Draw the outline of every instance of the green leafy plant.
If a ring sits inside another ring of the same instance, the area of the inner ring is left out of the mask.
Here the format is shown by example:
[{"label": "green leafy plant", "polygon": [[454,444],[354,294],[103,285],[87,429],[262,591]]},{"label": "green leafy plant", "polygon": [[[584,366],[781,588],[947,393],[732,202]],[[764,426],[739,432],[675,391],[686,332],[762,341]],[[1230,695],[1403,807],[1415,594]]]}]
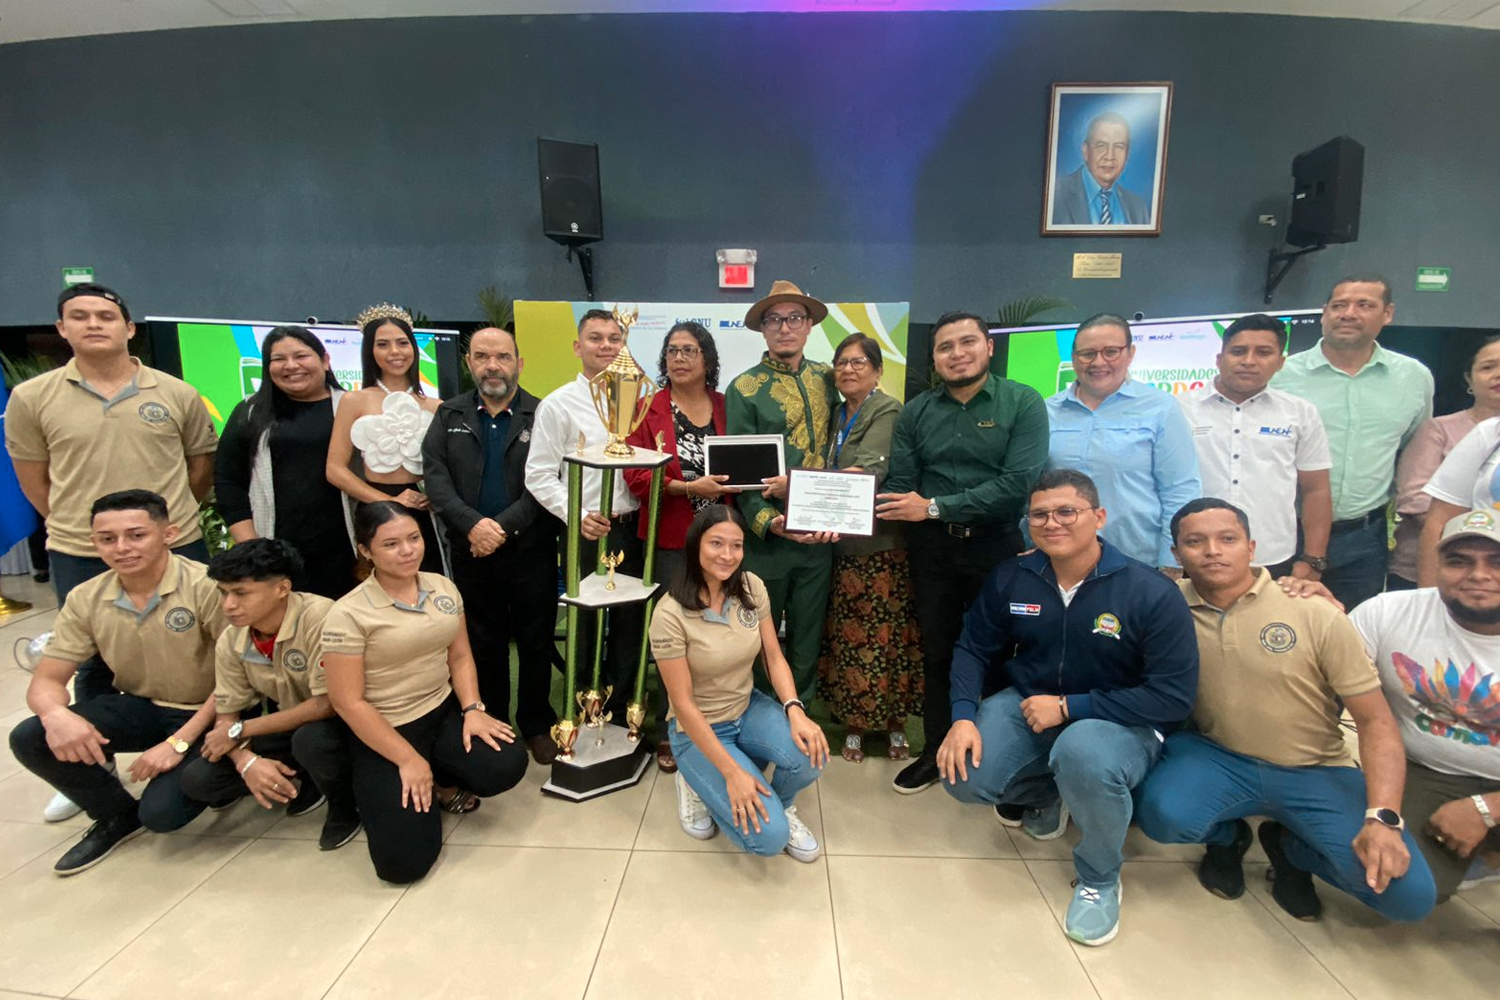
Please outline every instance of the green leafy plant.
[{"label": "green leafy plant", "polygon": [[1001,327],[1014,327],[1030,325],[1033,321],[1045,313],[1074,307],[1068,300],[1044,296],[1031,296],[1008,302],[1000,307],[997,317],[997,324]]},{"label": "green leafy plant", "polygon": [[12,390],[22,382],[57,367],[52,358],[36,354],[30,354],[14,358],[0,353],[0,369],[3,373],[6,388]]},{"label": "green leafy plant", "polygon": [[479,291],[478,299],[486,324],[502,328],[514,321],[514,299],[500,293],[496,286],[490,285]]},{"label": "green leafy plant", "polygon": [[214,500],[211,496],[200,504],[199,522],[204,538],[205,544],[211,556],[228,551],[234,544],[227,525]]}]

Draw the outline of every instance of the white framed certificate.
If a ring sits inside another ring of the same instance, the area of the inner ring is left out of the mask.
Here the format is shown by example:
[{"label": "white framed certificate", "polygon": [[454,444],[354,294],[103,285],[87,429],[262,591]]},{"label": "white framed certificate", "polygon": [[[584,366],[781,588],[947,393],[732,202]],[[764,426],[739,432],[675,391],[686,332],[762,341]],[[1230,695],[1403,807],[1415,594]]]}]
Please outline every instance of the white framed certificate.
[{"label": "white framed certificate", "polygon": [[784,436],[780,434],[748,434],[744,435],[710,435],[705,438],[705,476],[724,475],[730,477],[723,485],[748,491],[766,489],[762,479],[775,477],[785,474],[785,459]]},{"label": "white framed certificate", "polygon": [[875,506],[878,478],[875,474],[841,470],[824,470],[793,468],[788,474],[788,491],[785,515],[785,529],[789,531],[814,532],[826,531],[851,536],[872,536],[876,530]]}]

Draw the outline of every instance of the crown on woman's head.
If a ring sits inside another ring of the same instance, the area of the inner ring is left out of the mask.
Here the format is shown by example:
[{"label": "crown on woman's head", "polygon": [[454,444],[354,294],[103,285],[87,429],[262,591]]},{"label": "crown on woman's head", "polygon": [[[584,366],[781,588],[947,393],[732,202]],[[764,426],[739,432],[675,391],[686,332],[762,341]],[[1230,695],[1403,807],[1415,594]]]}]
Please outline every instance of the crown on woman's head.
[{"label": "crown on woman's head", "polygon": [[367,308],[357,316],[355,323],[362,331],[370,322],[397,319],[402,321],[409,327],[413,326],[412,318],[408,311],[396,305],[388,303],[382,303]]}]

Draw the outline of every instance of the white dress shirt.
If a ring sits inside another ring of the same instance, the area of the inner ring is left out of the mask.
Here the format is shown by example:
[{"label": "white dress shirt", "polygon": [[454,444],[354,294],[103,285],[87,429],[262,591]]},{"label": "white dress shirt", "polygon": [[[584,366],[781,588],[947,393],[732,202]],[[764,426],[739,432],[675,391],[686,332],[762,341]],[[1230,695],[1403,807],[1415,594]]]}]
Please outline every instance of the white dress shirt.
[{"label": "white dress shirt", "polygon": [[1256,563],[1272,566],[1296,555],[1298,473],[1330,469],[1332,464],[1327,435],[1320,415],[1312,403],[1272,387],[1238,404],[1221,395],[1213,382],[1176,397],[1191,428],[1198,457],[1204,495],[1227,500],[1246,512],[1257,547]]},{"label": "white dress shirt", "polygon": [[[536,409],[525,472],[525,486],[545,508],[561,520],[567,521],[567,484],[564,456],[577,450],[579,432],[583,433],[586,446],[604,445],[608,439],[608,433],[595,409],[588,381],[581,373],[573,381],[558,388],[541,400]],[[585,466],[582,475],[582,513],[599,512],[602,472]],[[627,487],[622,474],[616,471],[612,507],[613,516],[639,510],[639,501]]]}]

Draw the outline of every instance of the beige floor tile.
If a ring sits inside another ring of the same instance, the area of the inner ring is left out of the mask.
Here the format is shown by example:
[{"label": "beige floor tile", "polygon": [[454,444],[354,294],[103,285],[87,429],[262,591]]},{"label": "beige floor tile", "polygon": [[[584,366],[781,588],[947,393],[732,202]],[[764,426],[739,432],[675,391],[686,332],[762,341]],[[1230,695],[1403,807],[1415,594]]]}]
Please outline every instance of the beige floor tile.
[{"label": "beige floor tile", "polygon": [[[712,853],[739,853],[738,849],[721,831],[708,841],[700,841],[685,835],[678,821],[675,775],[660,774],[652,789],[634,846],[636,851],[662,851]],[[821,780],[799,794],[796,801],[798,814],[809,827],[820,843],[825,843],[821,807]]]},{"label": "beige floor tile", "polygon": [[1472,906],[1492,920],[1500,923],[1500,883],[1491,882],[1458,894],[1456,898]]},{"label": "beige floor tile", "polygon": [[76,829],[53,825],[0,821],[0,879],[38,857],[62,854],[62,844],[76,836]]},{"label": "beige floor tile", "polygon": [[1097,996],[1085,972],[1058,929],[1026,865],[1020,861],[931,858],[876,858],[833,856],[828,859],[844,995],[862,1000],[910,1000],[939,992],[945,996],[991,996],[1001,975],[1007,996],[1094,1000]]},{"label": "beige floor tile", "polygon": [[[1257,900],[1248,894],[1235,901],[1224,901],[1203,890],[1189,865],[1136,862],[1124,865],[1120,932],[1114,941],[1098,948],[1072,945],[1102,1000],[1157,1000],[1167,983],[1172,996],[1230,998],[1294,997],[1298,1000],[1348,1000],[1345,991]],[[1027,862],[1051,907],[1058,936],[1071,896],[1072,865],[1061,862]],[[1250,866],[1247,876],[1263,879],[1263,866]]]},{"label": "beige floor tile", "polygon": [[[402,890],[379,882],[362,851],[347,850],[326,854],[302,841],[262,840],[248,846],[75,990],[73,995],[91,1000],[160,1000],[164,992],[186,997],[211,995],[316,1000],[324,994],[401,897]],[[294,931],[279,916],[294,919]],[[313,919],[295,919],[298,913]],[[185,963],[184,956],[199,956]]]},{"label": "beige floor tile", "polygon": [[46,997],[49,996],[45,994],[29,993],[18,993],[5,990],[0,990],[0,1000],[38,1000],[39,997]]},{"label": "beige floor tile", "polygon": [[1014,847],[989,808],[961,804],[936,785],[912,796],[894,792],[890,783],[905,763],[870,757],[862,764],[854,765],[837,758],[830,762],[820,782],[827,833],[824,849],[835,855],[926,857],[1017,858]]},{"label": "beige floor tile", "polygon": [[0,978],[0,987],[62,996],[69,992],[248,845],[245,839],[162,836],[147,834],[137,837],[96,868],[67,879],[60,879],[51,872],[56,859],[49,851],[0,881]]},{"label": "beige floor tile", "polygon": [[1437,993],[1446,996],[1491,994],[1500,978],[1500,953],[1494,921],[1469,905],[1450,902],[1437,907],[1419,924],[1392,924],[1352,898],[1320,881],[1316,885],[1325,910],[1321,920],[1312,924],[1291,919],[1271,898],[1269,883],[1262,877],[1247,879],[1255,896],[1358,1000],[1402,1000]]},{"label": "beige floor tile", "polygon": [[582,803],[574,803],[541,793],[541,787],[550,777],[550,768],[531,764],[521,784],[504,795],[488,800],[476,813],[464,817],[448,841],[454,844],[608,849],[628,850],[635,841],[657,773],[652,764],[638,785]]},{"label": "beige floor tile", "polygon": [[[424,881],[409,889],[330,991],[327,1000],[440,997],[447,1000],[504,996],[509,1000],[548,998],[575,1000],[582,995],[629,857],[625,851],[565,851],[456,845],[446,849],[436,868]],[[413,942],[436,942],[435,947],[413,947]]]},{"label": "beige floor tile", "polygon": [[9,737],[13,726],[5,724],[0,724],[0,782],[24,770],[9,748]]},{"label": "beige floor tile", "polygon": [[83,814],[59,824],[46,824],[42,816],[43,809],[55,793],[52,788],[35,776],[24,770],[0,781],[0,821],[6,821],[39,824],[77,831],[88,826],[91,821]]},{"label": "beige floor tile", "polygon": [[825,861],[802,865],[788,857],[760,858],[738,853],[726,856],[699,853],[641,852],[633,853],[589,986],[586,1000],[655,1000],[659,998],[794,997],[798,1000],[830,1000],[841,996]]}]

